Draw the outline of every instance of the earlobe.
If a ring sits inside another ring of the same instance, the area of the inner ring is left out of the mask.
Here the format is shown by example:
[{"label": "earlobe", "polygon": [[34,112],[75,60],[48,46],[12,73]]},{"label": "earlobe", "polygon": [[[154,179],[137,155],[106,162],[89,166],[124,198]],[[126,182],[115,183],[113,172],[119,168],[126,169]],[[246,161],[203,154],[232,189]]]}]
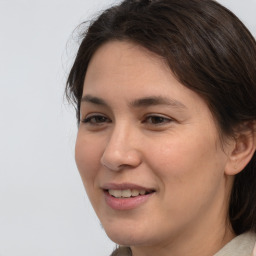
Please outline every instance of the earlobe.
[{"label": "earlobe", "polygon": [[239,132],[237,132],[237,137],[236,135],[234,146],[229,155],[229,157],[225,170],[225,174],[228,175],[235,175],[242,171],[250,161],[254,154],[256,149],[256,122],[247,122]]}]

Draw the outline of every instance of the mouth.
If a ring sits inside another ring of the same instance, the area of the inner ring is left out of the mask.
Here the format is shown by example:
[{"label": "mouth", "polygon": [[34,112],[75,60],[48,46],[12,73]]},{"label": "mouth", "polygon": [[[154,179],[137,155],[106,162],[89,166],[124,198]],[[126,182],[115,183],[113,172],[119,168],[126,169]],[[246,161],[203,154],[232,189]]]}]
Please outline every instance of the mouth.
[{"label": "mouth", "polygon": [[103,187],[103,190],[105,197],[106,202],[108,206],[115,210],[131,210],[140,207],[141,205],[146,203],[155,194],[156,190],[152,189],[148,189],[137,185],[125,183],[126,184],[108,184]]},{"label": "mouth", "polygon": [[118,198],[131,198],[141,196],[147,195],[155,192],[154,190],[138,189],[123,189],[125,190],[117,189],[109,189],[104,191],[108,193],[113,197]]}]

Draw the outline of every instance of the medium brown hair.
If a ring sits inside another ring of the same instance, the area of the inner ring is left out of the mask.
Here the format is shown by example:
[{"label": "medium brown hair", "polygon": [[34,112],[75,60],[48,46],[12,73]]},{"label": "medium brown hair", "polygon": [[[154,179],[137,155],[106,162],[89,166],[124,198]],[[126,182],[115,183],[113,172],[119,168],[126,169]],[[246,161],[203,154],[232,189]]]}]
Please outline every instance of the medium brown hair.
[{"label": "medium brown hair", "polygon": [[[80,105],[83,88],[83,84],[89,62],[98,48],[110,40],[130,41],[142,46],[164,58],[177,79],[185,86],[199,94],[208,105],[215,119],[222,134],[234,136],[234,129],[246,121],[256,120],[256,43],[254,38],[238,18],[229,10],[212,0],[125,0],[120,5],[107,9],[94,21],[84,33],[82,41],[67,81],[66,90],[67,95],[75,104],[78,123],[80,119]],[[238,234],[251,230],[256,232],[256,153],[243,171],[236,175],[230,199],[229,215],[233,230]]]}]

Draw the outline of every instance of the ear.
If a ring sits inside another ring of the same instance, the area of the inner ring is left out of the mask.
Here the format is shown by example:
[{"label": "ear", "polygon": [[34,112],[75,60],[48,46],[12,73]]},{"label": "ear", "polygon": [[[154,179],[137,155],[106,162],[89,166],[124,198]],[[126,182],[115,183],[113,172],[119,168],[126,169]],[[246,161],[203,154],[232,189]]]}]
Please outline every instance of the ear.
[{"label": "ear", "polygon": [[250,161],[254,154],[256,149],[256,121],[253,121],[249,122],[245,122],[240,129],[236,131],[236,135],[234,139],[234,143],[232,143],[232,147],[229,153],[229,157],[225,170],[225,174],[228,175],[235,175],[242,171]]}]

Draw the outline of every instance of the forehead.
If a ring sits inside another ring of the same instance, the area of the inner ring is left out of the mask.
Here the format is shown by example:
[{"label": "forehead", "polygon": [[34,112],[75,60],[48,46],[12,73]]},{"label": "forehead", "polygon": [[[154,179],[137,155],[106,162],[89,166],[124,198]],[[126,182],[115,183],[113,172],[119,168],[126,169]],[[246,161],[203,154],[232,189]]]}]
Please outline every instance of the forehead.
[{"label": "forehead", "polygon": [[123,102],[133,102],[140,98],[155,97],[169,99],[173,102],[179,102],[188,108],[195,109],[196,107],[201,108],[209,108],[199,95],[186,87],[178,81],[166,63],[164,59],[140,46],[129,42],[111,41],[101,46],[94,54],[89,64],[84,83],[83,94],[83,98],[87,95],[104,99],[105,102],[112,101],[117,102],[118,99]]},{"label": "forehead", "polygon": [[136,88],[138,94],[140,91],[144,93],[150,90],[152,93],[156,93],[168,84],[175,84],[184,87],[183,85],[179,83],[172,73],[170,69],[163,58],[149,51],[141,46],[129,42],[111,41],[103,45],[96,51],[91,60],[88,67],[84,83],[84,91],[92,90],[96,91],[99,89],[107,89],[109,90],[113,88],[117,89],[121,87],[124,89],[132,89]]},{"label": "forehead", "polygon": [[[87,72],[89,72],[91,76],[95,74],[95,78],[97,78],[99,74],[108,76],[109,72],[116,76],[120,75],[123,78],[127,79],[130,77],[125,77],[126,74],[131,74],[128,72],[132,72],[137,75],[144,74],[145,70],[146,69],[151,72],[156,68],[170,72],[170,70],[163,59],[159,56],[149,51],[143,47],[139,45],[130,42],[122,41],[111,41],[102,45],[94,54],[89,64]],[[149,71],[146,75],[150,75]]]},{"label": "forehead", "polygon": [[134,100],[137,98],[155,96],[170,97],[175,100],[183,101],[188,104],[190,100],[202,101],[199,95],[189,89],[180,83],[173,74],[164,59],[140,46],[129,42],[112,41],[104,44],[94,54],[89,64],[84,83],[83,97],[86,94],[97,96],[112,100],[115,96],[119,98]]}]

